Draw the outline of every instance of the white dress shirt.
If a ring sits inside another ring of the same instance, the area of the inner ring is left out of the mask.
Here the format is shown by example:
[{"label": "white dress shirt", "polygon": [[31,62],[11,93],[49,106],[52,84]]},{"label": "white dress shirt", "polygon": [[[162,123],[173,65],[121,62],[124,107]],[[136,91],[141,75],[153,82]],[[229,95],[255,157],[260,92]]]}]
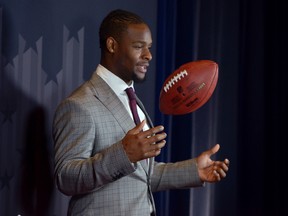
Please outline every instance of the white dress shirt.
[{"label": "white dress shirt", "polygon": [[[131,87],[134,89],[133,83],[134,84],[133,80],[130,86],[126,83],[120,78],[111,72],[103,66],[100,64],[99,64],[96,70],[96,72],[112,89],[124,105],[131,117],[134,122],[133,117],[130,107],[129,103],[129,99],[125,90],[126,88]],[[145,119],[145,115],[139,106],[137,104],[137,110],[140,120],[141,121],[143,121]],[[142,130],[146,130],[149,129],[147,122]]]}]

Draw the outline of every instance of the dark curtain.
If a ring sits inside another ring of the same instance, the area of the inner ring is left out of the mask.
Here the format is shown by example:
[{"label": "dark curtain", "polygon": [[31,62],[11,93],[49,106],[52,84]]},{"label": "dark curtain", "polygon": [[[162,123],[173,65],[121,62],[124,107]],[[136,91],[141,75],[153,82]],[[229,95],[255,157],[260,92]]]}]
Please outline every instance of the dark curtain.
[{"label": "dark curtain", "polygon": [[244,0],[232,1],[197,0],[193,1],[187,0],[158,0],[157,63],[156,92],[160,92],[161,86],[167,76],[180,65],[190,61],[201,59],[208,59],[216,61],[219,65],[219,80],[215,91],[211,99],[202,108],[191,114],[180,116],[167,116],[160,113],[157,106],[158,98],[156,94],[156,103],[155,115],[156,123],[165,125],[168,135],[168,145],[158,160],[174,161],[186,159],[198,155],[201,151],[219,142],[221,146],[220,152],[212,159],[223,159],[227,156],[231,162],[229,174],[224,181],[212,185],[208,184],[203,188],[156,193],[157,208],[160,215],[230,216],[235,215],[243,216],[268,215],[288,215],[288,210],[285,206],[287,191],[286,181],[287,177],[286,155],[288,142],[284,131],[288,120],[287,114],[288,106],[287,73],[286,64],[287,60],[288,37],[287,32],[288,28],[287,5],[285,1]]}]

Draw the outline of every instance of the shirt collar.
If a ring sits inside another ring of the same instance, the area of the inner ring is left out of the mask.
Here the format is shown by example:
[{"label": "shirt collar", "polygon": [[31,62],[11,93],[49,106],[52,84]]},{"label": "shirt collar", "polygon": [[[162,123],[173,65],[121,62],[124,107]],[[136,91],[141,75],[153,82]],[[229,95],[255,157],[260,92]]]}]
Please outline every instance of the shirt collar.
[{"label": "shirt collar", "polygon": [[134,82],[132,81],[131,85],[127,85],[127,83],[110,71],[106,68],[100,64],[99,64],[96,70],[96,72],[111,88],[116,94],[117,95],[123,94],[125,93],[126,95],[125,89],[129,87],[132,87],[134,90]]}]

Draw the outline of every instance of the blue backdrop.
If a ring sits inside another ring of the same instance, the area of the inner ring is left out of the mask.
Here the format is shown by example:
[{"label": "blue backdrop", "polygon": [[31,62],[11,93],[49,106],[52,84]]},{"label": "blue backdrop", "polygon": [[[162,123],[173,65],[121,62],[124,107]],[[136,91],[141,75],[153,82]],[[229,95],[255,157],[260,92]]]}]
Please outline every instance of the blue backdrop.
[{"label": "blue backdrop", "polygon": [[[55,188],[53,181],[53,144],[51,138],[51,123],[55,109],[59,102],[92,74],[100,60],[98,37],[98,30],[100,23],[106,14],[113,9],[122,8],[139,14],[149,23],[152,32],[156,34],[157,2],[149,0],[144,2],[132,0],[123,1],[113,0],[108,1],[44,0],[37,1],[31,0],[0,0],[1,14],[1,54],[0,95],[1,102],[0,111],[0,194],[0,215],[66,215],[68,197],[61,195]],[[139,87],[139,95],[154,95],[155,78],[155,60],[150,65],[151,71],[146,83]],[[146,108],[154,117],[154,100],[145,100],[151,105]],[[155,52],[156,42],[152,51]]]}]

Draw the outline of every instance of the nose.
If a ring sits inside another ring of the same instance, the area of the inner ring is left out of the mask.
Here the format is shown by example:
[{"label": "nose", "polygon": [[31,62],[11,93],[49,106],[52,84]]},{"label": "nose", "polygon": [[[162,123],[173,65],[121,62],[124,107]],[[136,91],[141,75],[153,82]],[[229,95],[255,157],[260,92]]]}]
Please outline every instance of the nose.
[{"label": "nose", "polygon": [[143,58],[144,59],[150,61],[152,60],[152,55],[149,48],[147,48],[143,50],[143,56],[142,54]]}]

